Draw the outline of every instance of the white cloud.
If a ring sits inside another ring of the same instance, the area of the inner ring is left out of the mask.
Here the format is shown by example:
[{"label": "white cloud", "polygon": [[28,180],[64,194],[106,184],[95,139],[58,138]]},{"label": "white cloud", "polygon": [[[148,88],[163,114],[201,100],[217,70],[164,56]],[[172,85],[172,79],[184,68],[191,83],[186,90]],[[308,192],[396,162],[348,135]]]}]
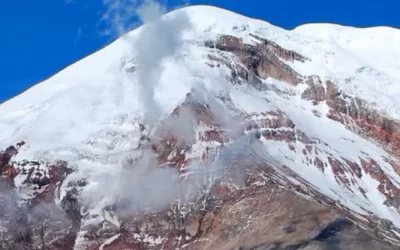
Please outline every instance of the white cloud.
[{"label": "white cloud", "polygon": [[81,198],[83,203],[92,208],[101,209],[110,205],[117,205],[119,208],[119,212],[127,213],[134,212],[143,211],[147,209],[156,210],[161,209],[168,205],[176,196],[179,192],[179,177],[177,171],[173,169],[163,168],[158,168],[155,157],[151,152],[145,152],[142,158],[132,166],[121,167],[110,173],[105,173],[100,171],[93,173],[92,179],[88,186],[82,191]]}]

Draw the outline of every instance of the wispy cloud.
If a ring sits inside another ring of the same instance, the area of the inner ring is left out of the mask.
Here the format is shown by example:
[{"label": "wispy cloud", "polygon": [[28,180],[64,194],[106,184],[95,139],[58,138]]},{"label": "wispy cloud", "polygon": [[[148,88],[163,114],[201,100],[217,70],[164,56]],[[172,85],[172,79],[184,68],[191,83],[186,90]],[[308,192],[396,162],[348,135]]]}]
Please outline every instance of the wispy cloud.
[{"label": "wispy cloud", "polygon": [[63,3],[70,4],[76,3],[76,0],[62,0],[65,2]]},{"label": "wispy cloud", "polygon": [[137,19],[136,10],[138,7],[138,0],[102,0],[104,5],[105,9],[101,17],[100,23],[103,27],[100,31],[100,35],[110,36],[114,38],[122,35],[128,31],[132,29],[139,24]]},{"label": "wispy cloud", "polygon": [[83,30],[83,28],[78,28],[73,42],[74,46],[77,46],[78,43],[83,36],[84,35]]},{"label": "wispy cloud", "polygon": [[100,31],[101,35],[110,36],[114,38],[122,36],[127,32],[144,23],[147,23],[158,18],[160,15],[164,14],[170,10],[173,10],[188,4],[188,1],[181,1],[176,4],[172,4],[167,1],[151,0],[102,0],[105,9],[102,14],[100,22],[102,27]]},{"label": "wispy cloud", "polygon": [[140,38],[133,41],[132,45],[135,50],[135,56],[139,66],[137,74],[138,80],[142,90],[142,99],[145,104],[147,113],[146,118],[149,123],[155,122],[160,117],[160,110],[154,100],[154,91],[161,78],[163,68],[162,64],[165,59],[176,55],[183,42],[182,37],[183,32],[191,28],[191,24],[189,18],[185,12],[180,12],[167,19],[161,21],[155,20],[165,13],[166,8],[162,6],[157,2],[149,0],[142,3],[137,10],[137,14],[142,22],[148,24],[145,28],[141,30]]}]

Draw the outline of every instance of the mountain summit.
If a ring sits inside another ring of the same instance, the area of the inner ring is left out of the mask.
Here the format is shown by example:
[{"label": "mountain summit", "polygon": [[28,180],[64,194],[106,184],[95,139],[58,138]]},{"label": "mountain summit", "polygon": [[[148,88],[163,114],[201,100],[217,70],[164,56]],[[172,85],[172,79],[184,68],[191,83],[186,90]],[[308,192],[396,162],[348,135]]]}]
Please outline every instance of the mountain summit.
[{"label": "mountain summit", "polygon": [[400,107],[399,91],[400,31],[386,27],[362,28],[345,27],[331,24],[306,24],[289,31],[264,22],[211,6],[191,6],[174,11],[153,20],[126,34],[108,46],[72,65],[0,106],[0,174],[0,217],[0,249],[395,249],[400,242]]}]

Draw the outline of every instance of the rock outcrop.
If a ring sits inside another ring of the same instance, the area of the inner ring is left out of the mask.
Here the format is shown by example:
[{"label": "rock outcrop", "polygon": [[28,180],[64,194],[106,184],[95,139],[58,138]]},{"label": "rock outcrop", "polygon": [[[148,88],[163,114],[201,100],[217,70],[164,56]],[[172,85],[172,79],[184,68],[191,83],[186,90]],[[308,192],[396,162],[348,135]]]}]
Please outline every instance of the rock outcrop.
[{"label": "rock outcrop", "polygon": [[[18,149],[25,143],[19,143],[17,147],[11,146],[4,151],[0,151],[1,164],[0,195],[1,199],[0,226],[0,248],[9,250],[20,249],[73,249],[74,242],[76,237],[77,228],[79,228],[80,213],[78,207],[74,207],[72,204],[77,202],[72,193],[72,189],[58,204],[57,200],[59,196],[59,188],[66,176],[71,173],[71,169],[67,167],[67,163],[63,162],[58,162],[53,165],[36,161],[13,162],[12,159],[18,153]],[[19,182],[17,186],[15,182]]]},{"label": "rock outcrop", "polygon": [[287,50],[269,40],[253,35],[254,38],[261,41],[255,45],[247,44],[243,42],[243,39],[227,35],[221,35],[216,43],[208,41],[204,44],[212,48],[214,47],[222,51],[234,53],[243,65],[235,65],[227,64],[232,70],[232,79],[234,80],[239,77],[254,85],[261,85],[261,81],[256,78],[265,79],[270,77],[279,80],[295,85],[300,82],[300,75],[291,68],[285,64],[282,60],[291,62],[296,61],[304,61],[308,59],[295,52]]}]

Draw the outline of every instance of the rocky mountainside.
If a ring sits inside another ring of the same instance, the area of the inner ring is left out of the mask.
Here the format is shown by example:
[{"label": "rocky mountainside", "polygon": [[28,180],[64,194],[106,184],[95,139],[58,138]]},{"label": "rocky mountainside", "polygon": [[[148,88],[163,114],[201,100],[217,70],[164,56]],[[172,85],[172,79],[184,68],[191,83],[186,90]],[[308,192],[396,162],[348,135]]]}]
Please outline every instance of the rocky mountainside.
[{"label": "rocky mountainside", "polygon": [[400,242],[400,104],[398,100],[400,76],[398,68],[400,31],[384,27],[361,29],[325,24],[309,24],[289,31],[224,10],[208,6],[192,6],[171,12],[125,35],[107,47],[87,57],[20,95],[0,105],[0,146],[5,150],[0,152],[0,249],[309,249],[398,249]]}]

